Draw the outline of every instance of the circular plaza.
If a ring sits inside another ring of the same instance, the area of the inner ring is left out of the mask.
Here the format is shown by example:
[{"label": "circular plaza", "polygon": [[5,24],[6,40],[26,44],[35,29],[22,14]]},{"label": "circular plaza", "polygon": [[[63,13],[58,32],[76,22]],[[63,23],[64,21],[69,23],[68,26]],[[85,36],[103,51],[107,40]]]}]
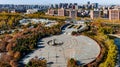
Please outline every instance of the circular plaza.
[{"label": "circular plaza", "polygon": [[[25,64],[29,62],[29,60],[37,56],[38,58],[42,59],[46,59],[47,61],[47,63],[48,67],[67,67],[67,60],[71,58],[73,58],[78,61],[79,61],[79,64],[82,65],[89,63],[96,59],[96,58],[100,53],[100,48],[96,41],[95,41],[92,39],[86,36],[75,36],[64,34],[60,34],[62,35],[59,35],[48,37],[42,39],[38,42],[38,46],[39,48],[31,53],[32,54],[27,55],[26,58],[23,59],[23,63],[25,63]],[[52,46],[47,43],[50,41],[52,41],[53,40],[54,43],[55,41],[56,40],[58,42],[62,43],[62,45],[56,46],[55,47],[53,42],[53,45]]]}]

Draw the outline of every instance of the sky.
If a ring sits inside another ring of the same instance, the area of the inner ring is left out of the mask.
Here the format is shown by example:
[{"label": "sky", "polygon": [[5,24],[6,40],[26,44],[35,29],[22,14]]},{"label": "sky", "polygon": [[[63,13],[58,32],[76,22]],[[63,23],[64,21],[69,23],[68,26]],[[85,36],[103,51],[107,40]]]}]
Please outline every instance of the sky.
[{"label": "sky", "polygon": [[98,3],[102,5],[111,5],[115,4],[120,5],[120,0],[0,0],[0,4],[39,4],[37,5],[41,4],[45,4],[45,5],[49,4],[62,3],[72,3],[85,4],[89,1],[92,3]]}]

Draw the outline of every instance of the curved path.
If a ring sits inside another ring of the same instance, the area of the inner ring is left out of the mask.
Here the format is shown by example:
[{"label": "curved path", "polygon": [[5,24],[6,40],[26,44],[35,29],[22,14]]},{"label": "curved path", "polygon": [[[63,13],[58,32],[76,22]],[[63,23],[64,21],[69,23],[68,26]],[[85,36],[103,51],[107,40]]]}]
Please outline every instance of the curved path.
[{"label": "curved path", "polygon": [[[38,56],[38,58],[44,58],[46,59],[48,63],[48,67],[67,67],[67,59],[70,58],[74,58],[79,61],[79,64],[86,64],[92,61],[98,56],[100,52],[100,48],[98,44],[95,41],[88,37],[84,36],[73,36],[64,34],[60,34],[62,35],[53,36],[45,38],[43,38],[43,39],[39,41],[39,45],[40,47],[43,46],[43,47],[36,50],[32,53],[26,56],[27,57],[23,59],[23,63],[25,63],[26,64],[30,59],[36,57],[34,56]],[[52,39],[55,39],[60,40],[64,42],[64,44],[60,46],[51,46],[47,44],[48,41]]]}]

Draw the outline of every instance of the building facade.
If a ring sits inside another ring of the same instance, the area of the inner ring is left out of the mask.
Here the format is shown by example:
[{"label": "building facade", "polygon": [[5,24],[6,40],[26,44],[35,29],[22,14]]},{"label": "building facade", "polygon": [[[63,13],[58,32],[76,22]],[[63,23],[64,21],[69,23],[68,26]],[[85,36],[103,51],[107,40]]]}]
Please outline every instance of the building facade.
[{"label": "building facade", "polygon": [[101,11],[97,10],[91,10],[90,13],[90,17],[91,19],[100,18],[101,16]]},{"label": "building facade", "polygon": [[54,9],[48,9],[48,14],[50,15],[54,15],[54,11],[55,13]]},{"label": "building facade", "polygon": [[58,9],[58,16],[65,16],[65,9],[61,8],[63,9]]},{"label": "building facade", "polygon": [[120,10],[118,9],[110,9],[109,12],[109,20],[120,20]]},{"label": "building facade", "polygon": [[72,18],[76,18],[77,16],[77,11],[75,10],[70,10],[69,17]]},{"label": "building facade", "polygon": [[60,9],[49,9],[47,13],[48,15],[61,16],[69,16],[71,18],[75,18],[79,15],[77,15],[78,11],[74,9],[66,9],[62,8]]}]

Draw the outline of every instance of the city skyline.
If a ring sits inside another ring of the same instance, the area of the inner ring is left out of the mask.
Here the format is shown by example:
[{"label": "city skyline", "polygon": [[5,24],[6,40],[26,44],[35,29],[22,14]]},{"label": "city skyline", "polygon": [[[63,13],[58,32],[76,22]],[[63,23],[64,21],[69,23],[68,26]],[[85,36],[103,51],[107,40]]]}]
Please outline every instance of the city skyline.
[{"label": "city skyline", "polygon": [[39,4],[46,5],[50,4],[54,4],[58,3],[56,4],[61,3],[72,3],[85,4],[89,1],[92,3],[98,3],[102,5],[115,5],[115,4],[119,5],[120,3],[120,1],[118,0],[111,0],[113,1],[109,0],[83,0],[85,1],[81,0],[74,0],[76,1],[72,0],[67,1],[69,0],[51,0],[53,1],[45,0],[38,0],[40,1],[36,0],[32,1],[34,0],[0,0],[0,4],[34,4],[32,5],[37,4],[38,5]]}]

